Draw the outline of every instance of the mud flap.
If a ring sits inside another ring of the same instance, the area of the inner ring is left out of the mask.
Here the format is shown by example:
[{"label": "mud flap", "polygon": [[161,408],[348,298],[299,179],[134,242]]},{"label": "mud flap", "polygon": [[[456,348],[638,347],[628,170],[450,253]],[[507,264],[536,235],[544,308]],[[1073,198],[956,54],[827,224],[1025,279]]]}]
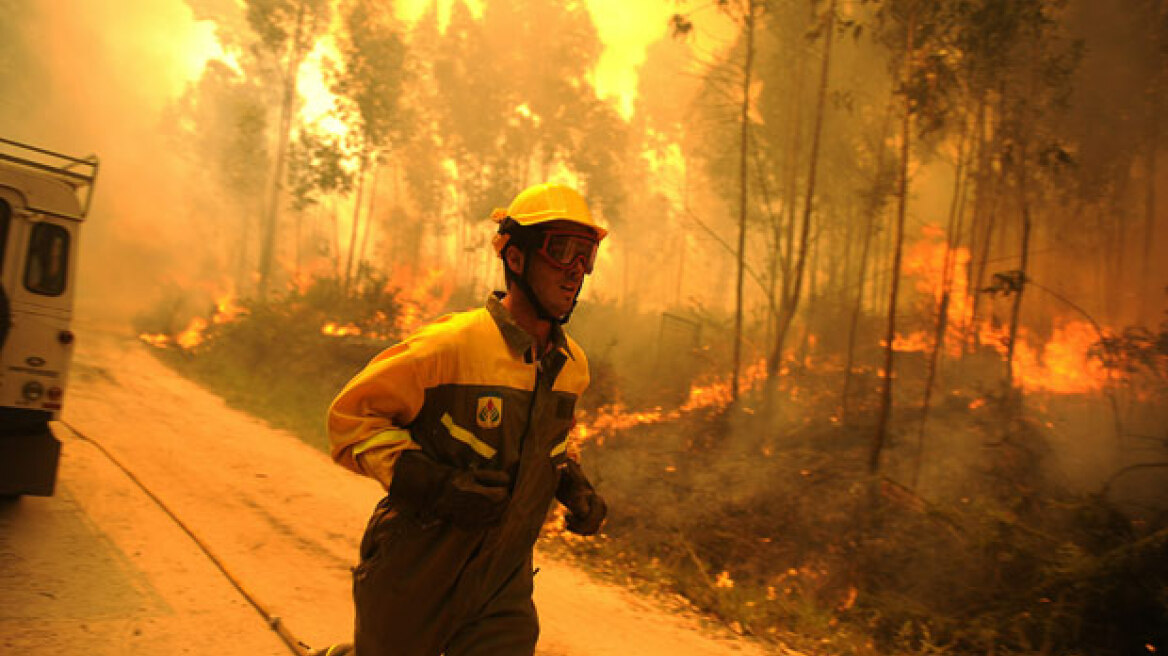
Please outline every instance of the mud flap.
[{"label": "mud flap", "polygon": [[43,426],[37,430],[21,435],[0,435],[0,495],[10,496],[18,495],[53,496],[61,444],[52,434],[47,426]]}]

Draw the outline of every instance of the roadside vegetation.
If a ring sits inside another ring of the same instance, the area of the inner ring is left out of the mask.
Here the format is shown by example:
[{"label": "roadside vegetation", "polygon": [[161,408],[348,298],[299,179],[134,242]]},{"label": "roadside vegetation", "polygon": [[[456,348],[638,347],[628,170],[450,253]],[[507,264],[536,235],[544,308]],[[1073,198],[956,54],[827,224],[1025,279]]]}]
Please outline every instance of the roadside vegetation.
[{"label": "roadside vegetation", "polygon": [[[946,394],[933,405],[924,457],[918,441],[926,362],[921,354],[904,355],[883,469],[874,473],[867,466],[879,402],[879,379],[872,371],[859,377],[848,416],[839,411],[840,365],[805,341],[773,387],[760,379],[744,382],[739,400],[729,404],[725,382],[716,375],[725,347],[714,332],[661,361],[660,318],[603,302],[581,307],[572,329],[589,351],[594,383],[582,405],[577,442],[582,460],[611,507],[603,535],[585,540],[564,532],[554,512],[545,530],[543,547],[605,577],[696,610],[738,633],[811,654],[1149,654],[1168,637],[1168,516],[1163,471],[1108,472],[1087,482],[1075,473],[1074,442],[1112,440],[1101,396],[1032,394],[1019,414],[1017,394],[999,385],[1001,358],[970,356],[953,365]],[[228,402],[327,450],[322,421],[328,403],[344,383],[374,355],[402,336],[399,320],[408,305],[384,276],[370,276],[354,294],[344,295],[338,282],[323,278],[266,304],[206,307],[198,337],[179,347],[180,335],[193,324],[177,303],[164,303],[139,319],[137,327],[166,364],[226,398]],[[1153,340],[1134,351],[1160,363],[1162,344]],[[447,300],[448,309],[471,307],[478,302],[467,295]],[[1163,380],[1144,400],[1164,399]],[[1132,401],[1126,416],[1134,422],[1140,404]],[[878,360],[874,346],[859,359]]]},{"label": "roadside vegetation", "polygon": [[[291,291],[268,303],[226,308],[207,298],[198,308],[174,294],[134,320],[137,333],[153,337],[156,345],[172,347],[154,350],[156,355],[179,373],[218,393],[232,406],[266,420],[275,427],[288,430],[308,444],[327,451],[324,421],[326,407],[342,386],[378,352],[399,335],[391,320],[401,308],[393,291],[385,291],[384,279],[374,278],[351,295],[344,294],[337,280],[317,279],[303,291]],[[372,338],[355,334],[341,338],[323,333],[322,327],[332,324],[337,329],[376,335]]]}]

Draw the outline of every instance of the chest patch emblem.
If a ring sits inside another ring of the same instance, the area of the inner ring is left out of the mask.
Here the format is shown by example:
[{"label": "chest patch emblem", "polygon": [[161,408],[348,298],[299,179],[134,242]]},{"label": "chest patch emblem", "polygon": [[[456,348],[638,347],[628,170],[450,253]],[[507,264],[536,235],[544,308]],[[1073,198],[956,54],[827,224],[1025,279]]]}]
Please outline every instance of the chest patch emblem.
[{"label": "chest patch emblem", "polygon": [[485,395],[479,397],[477,402],[476,421],[477,425],[481,428],[488,429],[495,428],[501,425],[503,401],[501,396],[493,395]]}]

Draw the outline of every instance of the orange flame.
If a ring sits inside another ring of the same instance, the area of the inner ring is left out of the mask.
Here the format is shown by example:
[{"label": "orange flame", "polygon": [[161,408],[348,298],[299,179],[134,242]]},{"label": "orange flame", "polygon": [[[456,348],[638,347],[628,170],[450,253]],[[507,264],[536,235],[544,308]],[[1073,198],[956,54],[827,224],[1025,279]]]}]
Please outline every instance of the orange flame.
[{"label": "orange flame", "polygon": [[329,321],[321,329],[321,333],[325,335],[342,337],[347,336],[360,336],[362,332],[361,328],[351,323],[340,326],[337,322]]},{"label": "orange flame", "polygon": [[148,344],[157,348],[165,348],[169,345],[171,338],[169,335],[158,333],[159,334],[141,333],[139,336],[140,339]]},{"label": "orange flame", "polygon": [[[1030,331],[1021,327],[1017,333],[1012,373],[1024,390],[1069,394],[1099,392],[1110,380],[1109,374],[1099,361],[1088,357],[1088,353],[1098,340],[1098,334],[1091,324],[1081,321],[1070,321],[1057,326],[1048,340],[1042,341]],[[934,311],[940,307],[946,266],[947,241],[942,230],[935,226],[925,226],[923,238],[906,249],[904,273],[915,280],[915,288],[932,299]],[[946,314],[946,355],[956,358],[962,356],[962,339],[972,326],[973,311],[967,278],[963,274],[970,260],[969,249],[962,247],[953,250],[949,257],[951,281]],[[895,336],[892,348],[899,352],[928,352],[934,345],[933,331],[923,330]],[[1007,355],[1008,329],[992,327],[987,321],[975,331],[982,346],[990,346],[1003,355]]]},{"label": "orange flame", "polygon": [[378,311],[370,318],[358,323],[333,320],[325,323],[321,328],[321,334],[336,337],[360,336],[371,339],[390,340],[413,331],[421,325],[434,319],[443,310],[453,292],[454,280],[442,269],[432,269],[420,275],[404,268],[398,270],[385,287],[386,293],[394,293],[399,304],[398,313],[392,320],[384,311]]},{"label": "orange flame", "polygon": [[216,313],[212,316],[212,321],[215,325],[219,325],[231,322],[235,320],[240,316],[248,314],[250,310],[243,306],[237,304],[237,300],[233,294],[229,293],[220,297],[216,302]]},{"label": "orange flame", "polygon": [[402,306],[395,320],[395,326],[403,333],[410,333],[424,323],[433,320],[443,309],[453,293],[454,282],[444,269],[436,268],[423,272],[415,272],[409,269],[400,269],[388,287],[400,290],[397,297]]},{"label": "orange flame", "polygon": [[[574,429],[574,444],[582,444],[593,438],[599,444],[603,444],[604,434],[624,430],[635,426],[673,421],[693,411],[710,407],[726,408],[732,400],[730,380],[720,379],[708,384],[692,386],[684,403],[675,409],[665,410],[658,406],[648,410],[630,411],[623,404],[617,403],[600,407],[591,421],[578,423]],[[766,359],[761,359],[741,372],[739,379],[740,392],[749,391],[766,379]]]},{"label": "orange flame", "polygon": [[[929,314],[935,314],[939,308],[945,294],[943,282],[946,276],[947,264],[950,278],[949,291],[945,313],[947,354],[958,358],[961,354],[961,338],[966,332],[972,319],[973,307],[970,299],[968,280],[961,272],[965,271],[970,259],[969,249],[962,247],[954,248],[947,256],[948,244],[943,231],[937,226],[926,225],[923,229],[924,238],[908,247],[905,254],[904,274],[915,280],[915,289],[933,299]],[[893,350],[908,352],[926,352],[932,347],[935,338],[931,332],[920,331],[907,335],[899,335],[894,339]]]},{"label": "orange flame", "polygon": [[724,570],[718,574],[714,583],[714,586],[718,588],[724,588],[729,589],[734,587],[734,582],[730,574],[727,570]]},{"label": "orange flame", "polygon": [[209,325],[208,321],[204,318],[200,317],[195,317],[186,328],[177,335],[175,341],[180,347],[186,350],[192,349],[200,344],[204,341],[203,333]]},{"label": "orange flame", "polygon": [[1073,321],[1055,328],[1051,337],[1046,343],[1038,347],[1031,346],[1029,340],[1019,339],[1016,346],[1012,370],[1014,376],[1026,390],[1043,391],[1066,394],[1099,392],[1110,382],[1109,372],[1098,359],[1088,358],[1088,352],[1098,340],[1098,335],[1093,326],[1083,321]]},{"label": "orange flame", "polygon": [[203,343],[206,339],[205,332],[210,325],[220,325],[232,322],[249,312],[247,308],[238,304],[232,293],[229,292],[220,296],[215,303],[216,309],[210,318],[194,317],[186,327],[173,336],[159,333],[155,334],[145,333],[139,334],[139,339],[157,348],[166,348],[174,344],[185,350],[190,350]]}]

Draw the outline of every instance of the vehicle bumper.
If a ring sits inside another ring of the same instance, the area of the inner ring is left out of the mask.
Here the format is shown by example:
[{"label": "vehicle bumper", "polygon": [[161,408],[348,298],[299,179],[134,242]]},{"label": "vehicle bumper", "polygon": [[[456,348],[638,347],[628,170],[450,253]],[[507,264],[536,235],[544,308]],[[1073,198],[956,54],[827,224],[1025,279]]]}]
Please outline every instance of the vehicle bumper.
[{"label": "vehicle bumper", "polygon": [[0,495],[24,495],[51,496],[54,491],[58,466],[61,444],[51,433],[47,425],[43,425],[40,429],[21,435],[0,435]]}]

